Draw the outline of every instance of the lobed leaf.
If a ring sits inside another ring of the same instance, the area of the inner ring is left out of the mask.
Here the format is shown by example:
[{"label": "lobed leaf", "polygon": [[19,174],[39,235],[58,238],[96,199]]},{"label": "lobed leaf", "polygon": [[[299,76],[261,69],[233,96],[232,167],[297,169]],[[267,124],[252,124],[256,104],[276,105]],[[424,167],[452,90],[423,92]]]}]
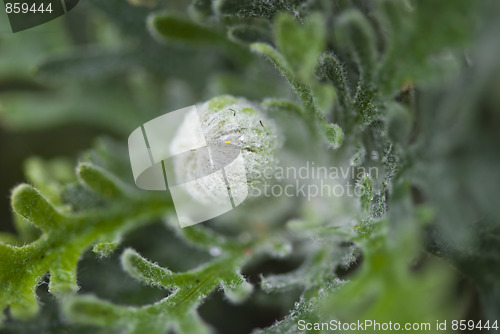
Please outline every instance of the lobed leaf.
[{"label": "lobed leaf", "polygon": [[113,242],[101,242],[96,244],[91,250],[101,258],[109,257],[118,247],[120,243],[120,241],[115,241]]},{"label": "lobed leaf", "polygon": [[133,277],[143,282],[153,285],[168,287],[178,287],[182,285],[182,280],[185,278],[181,275],[177,275],[166,269],[160,267],[156,264],[152,263],[141,256],[134,250],[128,247],[121,255],[121,262],[123,269]]},{"label": "lobed leaf", "polygon": [[267,99],[261,103],[264,108],[270,113],[282,111],[287,113],[296,115],[301,116],[304,112],[302,108],[296,104],[290,101],[285,100]]},{"label": "lobed leaf", "polygon": [[371,25],[361,12],[354,10],[350,10],[343,13],[337,21],[335,30],[336,36],[340,43],[346,45],[357,63],[363,80],[370,83],[374,78],[377,69],[376,67],[378,58],[378,54],[376,44],[375,34]]},{"label": "lobed leaf", "polygon": [[[222,285],[228,299],[234,302],[240,302],[247,298],[252,291],[252,287],[239,273],[240,268],[249,260],[248,253],[243,245],[236,249],[230,247],[222,257],[198,268],[181,274],[175,274],[145,259],[132,249],[125,250],[121,259],[123,268],[131,275],[142,282],[169,289],[175,288],[171,294],[154,304],[137,307],[129,307],[116,305],[91,297],[72,297],[65,301],[63,311],[73,321],[79,323],[89,323],[106,328],[120,329],[126,333],[163,333],[171,329],[176,329],[182,333],[200,333],[211,332],[211,330],[199,317],[196,313],[196,309],[200,304],[213,290]],[[96,316],[94,310],[103,310],[101,315]],[[90,320],[95,316],[96,320]]]},{"label": "lobed leaf", "polygon": [[233,303],[240,303],[246,300],[250,295],[253,291],[253,286],[249,283],[238,273],[234,273],[233,277],[225,280],[222,284],[226,297]]},{"label": "lobed leaf", "polygon": [[333,83],[338,93],[339,102],[341,103],[342,107],[348,109],[351,107],[352,103],[351,95],[348,83],[346,77],[344,66],[336,56],[330,53],[324,53],[320,59],[320,65],[319,67],[320,75],[325,77]]},{"label": "lobed leaf", "polygon": [[81,163],[77,168],[77,174],[82,183],[83,183],[92,190],[97,193],[109,198],[115,198],[124,196],[126,191],[125,186],[119,179],[115,177],[105,170],[97,166],[87,163]]},{"label": "lobed leaf", "polygon": [[[35,315],[38,308],[35,289],[39,282],[46,273],[50,273],[49,291],[54,294],[60,296],[75,292],[78,288],[76,277],[76,268],[81,254],[93,244],[102,240],[112,240],[133,228],[149,222],[171,210],[171,204],[167,201],[153,197],[137,199],[128,193],[116,198],[116,205],[75,212],[62,211],[52,205],[39,191],[28,185],[20,185],[12,193],[12,206],[16,213],[42,229],[42,235],[33,242],[20,247],[0,244],[2,270],[0,274],[0,306],[3,310],[10,305],[12,317],[25,319]],[[122,186],[116,177],[88,163],[81,171],[82,180],[88,181],[97,190],[112,194]]]},{"label": "lobed leaf", "polygon": [[278,48],[287,60],[296,75],[298,79],[304,82],[308,82],[312,79],[315,68],[318,62],[319,55],[323,52],[326,45],[326,23],[322,15],[316,13],[307,17],[304,24],[300,26],[296,19],[288,14],[281,14],[276,17],[275,22],[275,37]]},{"label": "lobed leaf", "polygon": [[250,45],[251,50],[266,57],[266,58],[270,60],[287,80],[295,91],[302,103],[305,110],[311,115],[315,115],[321,117],[317,108],[314,102],[314,99],[310,88],[306,85],[298,81],[295,77],[292,69],[286,59],[276,50],[270,45],[263,43],[254,43]]},{"label": "lobed leaf", "polygon": [[37,190],[30,186],[25,184],[26,185],[21,185],[15,188],[12,193],[12,206],[15,211],[24,218],[41,229],[42,231],[47,232],[60,228],[60,224],[64,224],[62,214],[56,210],[54,206],[48,202],[46,198],[40,194]]}]

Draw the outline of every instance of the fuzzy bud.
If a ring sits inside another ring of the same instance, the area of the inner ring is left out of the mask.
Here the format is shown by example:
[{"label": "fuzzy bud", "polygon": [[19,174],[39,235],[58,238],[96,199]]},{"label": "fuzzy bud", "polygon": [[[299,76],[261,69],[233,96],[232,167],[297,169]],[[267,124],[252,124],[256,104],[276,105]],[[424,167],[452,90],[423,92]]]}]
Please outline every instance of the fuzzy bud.
[{"label": "fuzzy bud", "polygon": [[[275,166],[277,162],[277,151],[281,145],[277,133],[277,127],[271,120],[267,118],[259,108],[245,99],[225,95],[214,98],[197,106],[197,116],[195,110],[191,114],[187,114],[170,146],[172,152],[183,151],[183,147],[189,147],[193,140],[200,140],[195,137],[200,135],[193,126],[193,118],[199,117],[207,145],[233,145],[240,148],[244,161],[246,172],[247,185],[230,189],[233,197],[238,198],[246,196],[247,190],[250,194],[262,181],[265,171]],[[177,178],[195,180],[189,184],[188,191],[193,198],[206,203],[223,198],[227,193],[227,189],[224,184],[212,182],[210,178],[199,178],[195,176],[204,173],[199,170],[205,168],[199,155],[185,155],[182,159],[178,159],[174,167]],[[239,184],[235,178],[239,176],[228,172],[226,176],[230,184]]]}]

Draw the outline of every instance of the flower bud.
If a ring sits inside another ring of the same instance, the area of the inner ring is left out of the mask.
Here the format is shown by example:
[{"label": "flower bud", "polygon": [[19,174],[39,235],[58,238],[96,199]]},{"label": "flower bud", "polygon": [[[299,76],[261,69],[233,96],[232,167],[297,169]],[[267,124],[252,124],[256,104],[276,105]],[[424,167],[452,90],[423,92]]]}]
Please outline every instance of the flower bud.
[{"label": "flower bud", "polygon": [[[242,187],[231,188],[232,196],[239,199],[244,192],[245,198],[247,190],[250,194],[265,181],[264,177],[277,164],[277,152],[281,145],[277,132],[277,126],[265,116],[258,106],[242,98],[237,98],[227,95],[214,98],[197,106],[197,114],[187,114],[170,146],[171,151],[182,151],[182,147],[189,147],[192,140],[197,140],[194,117],[199,117],[200,122],[207,145],[234,145],[240,148],[244,161],[247,184]],[[179,179],[196,180],[189,184],[188,191],[193,198],[206,203],[225,198],[227,191],[225,184],[214,182],[209,178],[199,178],[194,176],[200,174],[200,169],[206,168],[199,155],[187,155],[176,161],[175,172]],[[238,176],[226,173],[229,184],[239,184],[231,179]]]}]

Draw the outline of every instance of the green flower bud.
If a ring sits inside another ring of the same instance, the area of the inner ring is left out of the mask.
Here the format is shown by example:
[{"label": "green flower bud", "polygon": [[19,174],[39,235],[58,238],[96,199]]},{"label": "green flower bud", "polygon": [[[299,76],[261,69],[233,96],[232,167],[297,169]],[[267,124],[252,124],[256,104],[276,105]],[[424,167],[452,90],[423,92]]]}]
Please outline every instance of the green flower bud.
[{"label": "green flower bud", "polygon": [[[275,167],[277,160],[277,152],[281,145],[276,125],[260,110],[258,106],[242,98],[237,98],[227,95],[214,98],[197,106],[197,114],[188,114],[179,128],[171,146],[171,150],[175,151],[189,146],[190,142],[197,139],[196,130],[193,125],[193,118],[199,116],[203,133],[207,145],[235,145],[239,147],[244,160],[247,184],[240,187],[231,188],[232,196],[236,198],[245,198],[247,190],[251,194],[263,182],[264,172]],[[227,189],[224,184],[212,182],[210,178],[197,178],[193,175],[200,175],[200,169],[206,168],[198,155],[192,154],[176,161],[175,172],[178,178],[196,180],[190,183],[188,190],[192,197],[205,203],[224,198],[227,193]],[[230,184],[238,184],[237,175],[233,175],[229,171],[226,175]]]}]

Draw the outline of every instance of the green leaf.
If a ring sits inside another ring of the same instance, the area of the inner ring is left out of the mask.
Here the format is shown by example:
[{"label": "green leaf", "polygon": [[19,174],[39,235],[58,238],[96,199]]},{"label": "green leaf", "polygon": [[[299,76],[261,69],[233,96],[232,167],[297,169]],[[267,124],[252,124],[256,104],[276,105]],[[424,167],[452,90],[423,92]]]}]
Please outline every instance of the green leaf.
[{"label": "green leaf", "polygon": [[79,288],[77,284],[77,265],[81,255],[79,247],[73,247],[69,245],[65,254],[62,254],[55,259],[49,269],[50,273],[49,292],[57,296],[76,292]]},{"label": "green leaf", "polygon": [[201,26],[181,17],[170,14],[157,14],[149,17],[148,22],[148,26],[153,34],[159,39],[174,42],[178,42],[194,46],[208,46],[225,45],[227,41],[224,35],[206,27]]},{"label": "green leaf", "polygon": [[124,195],[126,191],[125,186],[119,179],[115,177],[105,170],[97,166],[91,164],[85,163],[81,163],[77,168],[77,174],[82,183],[89,187],[93,191],[106,197],[112,198],[116,197],[120,197]]},{"label": "green leaf", "polygon": [[356,113],[356,117],[355,119],[357,124],[361,124],[362,126],[366,126],[373,122],[377,118],[379,110],[378,108],[377,93],[372,85],[369,84],[364,81],[361,81],[357,88],[356,94],[354,98],[354,109]]},{"label": "green leaf", "polygon": [[278,112],[284,112],[295,115],[302,116],[304,111],[301,107],[294,103],[290,101],[285,100],[267,99],[262,102],[262,106],[269,112],[271,113]]},{"label": "green leaf", "polygon": [[22,239],[19,237],[10,233],[2,232],[0,232],[0,243],[1,243],[14,246],[18,246],[22,244]]},{"label": "green leaf", "polygon": [[40,192],[44,196],[52,203],[56,205],[62,204],[61,203],[60,193],[64,184],[74,182],[76,179],[74,173],[74,166],[69,160],[63,159],[52,159],[49,161],[45,161],[38,157],[29,157],[24,164],[24,172],[29,182],[35,186]]},{"label": "green leaf", "polygon": [[332,273],[337,264],[329,247],[325,247],[325,249],[316,250],[308,255],[309,256],[303,264],[296,270],[286,274],[272,275],[265,277],[261,276],[261,288],[267,292],[288,291],[296,288],[300,288],[304,291],[316,291],[324,285],[326,286],[330,283],[341,284]]},{"label": "green leaf", "polygon": [[135,250],[128,248],[122,253],[121,262],[123,269],[133,277],[143,282],[153,285],[168,287],[177,287],[181,286],[182,280],[185,278],[180,275],[175,275],[170,270],[159,267],[158,265],[150,262],[138,254]]},{"label": "green leaf", "polygon": [[[82,253],[94,244],[104,240],[112,240],[132,229],[152,221],[171,210],[171,205],[168,200],[151,196],[144,196],[139,199],[128,192],[119,197],[114,197],[115,202],[111,205],[74,212],[62,210],[50,203],[39,191],[28,185],[20,185],[12,192],[12,207],[16,213],[42,229],[41,237],[33,242],[20,247],[11,246],[0,244],[0,250],[2,261],[2,271],[0,271],[0,306],[3,310],[10,305],[12,317],[23,319],[35,316],[38,307],[34,290],[45,273],[50,273],[49,291],[56,295],[64,295],[77,291],[76,270],[78,261]],[[86,163],[80,176],[96,189],[105,193],[110,189],[115,192],[122,187],[115,176]]]},{"label": "green leaf", "polygon": [[101,258],[109,257],[118,247],[120,245],[120,241],[115,241],[113,242],[102,242],[95,245],[91,250]]},{"label": "green leaf", "polygon": [[386,128],[389,136],[394,142],[399,143],[404,143],[408,140],[410,133],[412,129],[412,116],[409,111],[406,107],[399,103],[389,103],[386,108],[386,113],[387,117]]},{"label": "green leaf", "polygon": [[214,253],[220,254],[224,251],[228,251],[234,249],[240,249],[240,248],[249,245],[243,245],[235,242],[222,235],[202,226],[191,227],[180,229],[177,228],[175,220],[166,221],[166,226],[173,230],[176,235],[187,243],[194,247]]},{"label": "green leaf", "polygon": [[341,127],[340,127],[336,124],[326,124],[325,122],[324,129],[326,138],[331,148],[337,149],[338,148],[342,145],[344,138],[344,133]]},{"label": "green leaf", "polygon": [[[350,282],[342,287],[323,301],[320,314],[321,319],[330,319],[333,311],[339,321],[346,322],[355,321],[359,317],[380,322],[389,321],[404,323],[426,322],[434,323],[436,318],[441,319],[453,319],[460,314],[458,303],[450,304],[449,294],[452,283],[450,270],[431,260],[427,261],[425,268],[415,273],[410,270],[411,257],[415,251],[414,246],[418,237],[413,232],[398,240],[382,240],[372,236],[363,249],[364,258],[362,266]],[[403,307],[411,299],[418,307],[410,309]],[[434,298],[427,298],[431,292]]]},{"label": "green leaf", "polygon": [[160,41],[164,41],[171,44],[176,43],[182,46],[187,46],[197,48],[201,47],[214,49],[218,48],[223,50],[233,56],[232,58],[238,61],[244,61],[248,60],[249,56],[246,49],[231,41],[221,32],[206,26],[199,25],[179,16],[164,13],[151,15],[148,19],[148,27],[153,36]]},{"label": "green leaf", "polygon": [[325,77],[333,83],[337,91],[338,99],[341,104],[343,108],[347,109],[351,107],[352,103],[351,94],[347,81],[344,66],[336,56],[330,53],[324,53],[320,59],[320,65],[319,69],[321,77]]},{"label": "green leaf", "polygon": [[328,115],[332,110],[332,108],[335,103],[337,99],[337,95],[336,91],[332,85],[325,83],[326,84],[320,83],[312,83],[312,89],[314,98],[319,109],[323,114]]},{"label": "green leaf", "polygon": [[306,85],[298,81],[295,77],[292,69],[286,59],[279,52],[269,45],[264,43],[254,43],[250,45],[251,50],[268,58],[288,81],[300,99],[306,111],[312,115],[322,117],[314,102],[314,99],[310,88]]},{"label": "green leaf", "polygon": [[[343,138],[343,132],[339,125],[333,124],[328,124],[325,119],[325,117],[318,106],[318,102],[313,93],[309,85],[303,83],[296,78],[288,62],[279,52],[269,45],[264,43],[254,43],[250,45],[251,50],[268,58],[276,67],[288,81],[301,101],[305,112],[306,119],[313,135],[317,135],[317,130],[324,135],[331,148],[338,148],[342,144]],[[329,93],[333,93],[330,89]],[[319,124],[318,128],[315,127]]]},{"label": "green leaf", "polygon": [[334,293],[336,289],[344,283],[339,280],[335,280],[332,282],[323,282],[322,287],[319,289],[309,290],[307,294],[302,296],[299,301],[295,302],[294,308],[290,312],[283,320],[277,322],[271,326],[261,330],[254,331],[253,334],[278,334],[303,333],[304,331],[299,329],[299,322],[310,323],[317,323],[321,320],[318,315],[321,311],[320,307],[331,294]]},{"label": "green leaf", "polygon": [[250,25],[239,25],[228,28],[228,36],[231,40],[242,43],[247,44],[258,42],[263,42],[270,43],[272,39],[270,32],[263,27],[256,26]]},{"label": "green leaf", "polygon": [[[210,328],[202,321],[196,313],[196,309],[200,304],[213,290],[222,285],[228,299],[234,302],[240,302],[247,298],[252,291],[252,287],[239,273],[240,268],[250,259],[247,250],[248,244],[239,245],[235,243],[224,243],[219,245],[222,250],[220,257],[196,269],[176,274],[147,260],[131,249],[125,250],[121,258],[123,269],[135,278],[144,283],[173,290],[172,294],[154,304],[137,307],[128,307],[116,305],[88,296],[72,297],[64,301],[64,313],[73,321],[79,323],[89,323],[102,327],[120,329],[127,333],[164,333],[171,329],[175,329],[183,333],[200,333],[211,332]],[[202,231],[201,233],[185,234],[187,238],[195,238],[209,239],[208,244],[220,239],[213,233]],[[197,227],[189,227],[183,230],[197,231]],[[95,309],[103,311],[95,313]]]},{"label": "green leaf", "polygon": [[[22,185],[13,190],[12,204],[19,237],[0,233],[0,287],[0,307],[8,315],[7,331],[72,332],[82,324],[91,331],[134,333],[199,333],[216,332],[197,314],[201,304],[213,293],[220,290],[231,303],[246,301],[254,289],[242,274],[251,263],[251,272],[276,269],[280,274],[262,274],[261,291],[251,307],[263,297],[281,313],[291,308],[289,315],[259,333],[299,333],[298,320],[322,323],[332,319],[419,322],[459,318],[464,308],[449,287],[457,285],[454,272],[421,249],[423,230],[429,251],[443,257],[470,279],[479,293],[485,316],[493,319],[498,313],[500,259],[497,194],[498,93],[498,22],[494,5],[481,4],[489,13],[478,15],[478,1],[458,0],[453,2],[381,0],[374,1],[284,0],[193,0],[189,9],[194,22],[172,13],[187,5],[165,0],[88,0],[77,15],[66,21],[68,32],[54,20],[55,34],[23,33],[22,40],[0,35],[0,122],[10,130],[36,130],[73,123],[91,125],[124,137],[140,124],[168,110],[174,110],[216,94],[234,94],[260,102],[282,128],[287,148],[281,157],[284,166],[312,157],[326,166],[348,166],[357,172],[373,166],[382,170],[380,179],[366,174],[351,177],[363,192],[360,199],[347,196],[335,198],[256,200],[202,226],[169,226],[168,242],[149,231],[124,238],[125,234],[143,225],[175,214],[168,193],[154,194],[135,188],[125,146],[100,147],[84,156],[76,170],[63,161],[28,160],[25,169],[30,185]],[[113,269],[112,258],[95,260],[103,271],[87,282],[94,272],[84,266],[77,277],[79,260],[90,247],[98,257],[109,256],[123,241],[132,243],[141,253],[127,247],[120,258],[122,267]],[[54,302],[60,302],[64,317],[46,308],[37,321],[23,326],[16,319],[29,319],[38,311],[36,288],[47,283]],[[291,101],[290,91],[266,65],[248,56],[246,46],[271,62],[296,92],[300,106]],[[135,279],[139,294],[106,279],[113,270]],[[100,295],[107,288],[112,302],[86,294],[75,295],[79,285]],[[341,149],[316,153],[317,136],[330,147]],[[415,94],[416,104],[406,101],[408,87]],[[268,258],[280,258],[279,267],[269,267]],[[479,40],[469,50],[463,49],[474,35]],[[453,77],[460,71],[481,75]],[[78,47],[92,44],[95,53]],[[155,291],[152,303],[144,290]],[[302,293],[293,308],[293,294]],[[166,9],[167,14],[151,12]]]},{"label": "green leaf", "polygon": [[29,185],[20,185],[13,190],[12,195],[12,207],[17,213],[41,229],[45,232],[51,231],[61,227],[60,224],[63,224],[63,217],[61,213],[57,211],[53,205],[48,202],[46,198],[42,196],[39,192]]},{"label": "green leaf", "polygon": [[213,5],[217,13],[223,15],[227,15],[241,17],[258,17],[271,18],[281,11],[288,11],[292,13],[298,13],[302,5],[305,6],[308,1],[301,0],[277,1],[255,0],[216,0]]},{"label": "green leaf", "polygon": [[318,62],[319,55],[323,52],[326,45],[326,23],[323,16],[319,14],[313,14],[307,17],[304,24],[301,26],[294,17],[288,14],[279,14],[275,20],[275,26],[276,44],[283,55],[287,60],[298,79],[304,82],[309,82],[312,78],[314,74],[314,70]]},{"label": "green leaf", "polygon": [[432,79],[441,79],[443,75],[436,76],[435,73],[442,73],[443,69],[448,66],[447,61],[443,62],[436,56],[452,50],[459,50],[467,44],[475,30],[474,25],[475,17],[479,3],[473,1],[461,0],[456,1],[452,7],[445,2],[440,2],[438,6],[432,1],[426,0],[417,2],[411,9],[405,2],[389,0],[379,1],[379,14],[383,28],[388,34],[386,51],[380,67],[381,84],[380,89],[385,94],[394,94],[406,84]]},{"label": "green leaf", "polygon": [[338,19],[335,31],[337,40],[343,45],[346,45],[357,63],[363,80],[370,83],[374,78],[377,69],[376,67],[378,59],[375,34],[371,25],[361,12],[353,10],[350,10],[343,13]]},{"label": "green leaf", "polygon": [[[105,326],[111,323],[117,322],[121,319],[126,319],[128,309],[118,307],[111,303],[100,300],[92,296],[82,296],[77,299],[73,298],[68,298],[64,304],[63,312],[70,314],[74,321],[99,326]],[[133,318],[129,318],[129,320],[133,320]]]},{"label": "green leaf", "polygon": [[233,277],[229,279],[222,283],[223,288],[226,296],[232,303],[240,303],[246,300],[250,295],[253,291],[253,286],[245,280],[245,278],[238,273],[234,273]]},{"label": "green leaf", "polygon": [[373,184],[371,176],[368,174],[364,174],[360,179],[358,185],[361,196],[360,195],[361,206],[365,213],[369,213],[370,206],[373,196]]}]

